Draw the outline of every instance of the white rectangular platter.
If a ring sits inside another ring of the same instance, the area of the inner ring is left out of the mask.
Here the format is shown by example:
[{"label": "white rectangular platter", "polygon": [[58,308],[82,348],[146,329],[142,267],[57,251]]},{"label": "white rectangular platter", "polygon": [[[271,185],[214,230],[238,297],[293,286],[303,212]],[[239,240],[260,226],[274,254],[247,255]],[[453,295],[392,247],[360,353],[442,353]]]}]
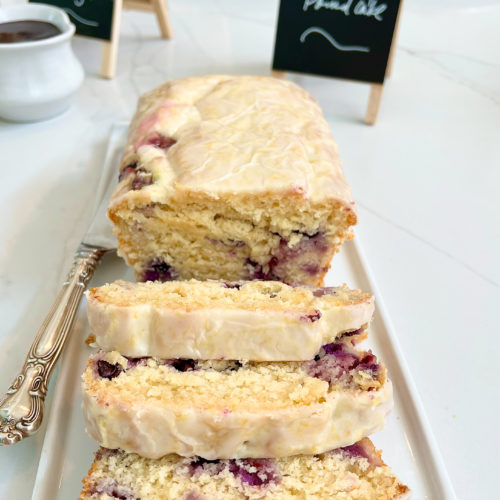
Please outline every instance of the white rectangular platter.
[{"label": "white rectangular platter", "polygon": [[[384,461],[391,466],[403,483],[411,487],[413,499],[451,500],[456,498],[426,418],[419,398],[387,314],[360,247],[358,240],[345,243],[340,253],[334,257],[332,268],[326,278],[326,285],[331,286],[345,282],[352,288],[359,288],[375,294],[377,309],[366,344],[384,361],[394,385],[395,408],[384,430],[374,435],[372,439],[377,448],[382,449]],[[52,406],[45,418],[49,419],[33,494],[32,500],[69,500],[78,498],[82,479],[87,473],[98,445],[85,432],[81,406],[80,385],[81,375],[92,350],[84,342],[90,332],[85,315],[85,301],[83,301],[62,358]],[[134,280],[132,271],[114,253],[105,256],[92,281],[91,286],[98,286],[117,279]],[[104,168],[118,173],[118,164],[126,137],[126,125],[116,125],[111,132]]]}]

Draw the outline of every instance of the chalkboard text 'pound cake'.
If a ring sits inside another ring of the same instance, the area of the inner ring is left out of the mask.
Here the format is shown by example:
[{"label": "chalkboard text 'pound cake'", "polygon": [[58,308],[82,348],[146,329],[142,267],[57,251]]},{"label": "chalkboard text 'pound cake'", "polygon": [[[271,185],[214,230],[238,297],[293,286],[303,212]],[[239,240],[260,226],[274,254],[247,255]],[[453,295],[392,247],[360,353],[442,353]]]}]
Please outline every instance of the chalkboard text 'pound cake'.
[{"label": "chalkboard text 'pound cake'", "polygon": [[118,251],[134,269],[138,280],[205,279],[264,279],[315,285],[321,285],[332,257],[344,240],[351,235],[350,228],[357,220],[354,203],[343,173],[336,146],[318,104],[306,91],[290,82],[267,77],[245,76],[205,76],[171,81],[141,97],[132,123],[120,170],[120,182],[111,199],[109,212],[118,238]]}]

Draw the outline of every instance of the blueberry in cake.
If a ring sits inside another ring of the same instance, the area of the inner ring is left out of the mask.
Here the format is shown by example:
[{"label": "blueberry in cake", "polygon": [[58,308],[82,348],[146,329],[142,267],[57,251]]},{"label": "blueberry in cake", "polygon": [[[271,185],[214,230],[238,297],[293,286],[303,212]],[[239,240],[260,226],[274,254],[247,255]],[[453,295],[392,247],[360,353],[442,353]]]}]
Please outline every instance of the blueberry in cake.
[{"label": "blueberry in cake", "polygon": [[90,325],[98,346],[107,351],[117,351],[128,357],[154,356],[162,358],[217,359],[242,359],[254,361],[293,361],[312,359],[323,344],[331,343],[340,336],[351,335],[359,340],[373,314],[374,306],[373,296],[344,286],[323,288],[315,287],[293,287],[277,281],[236,281],[184,281],[133,283],[119,281],[90,290],[87,294],[87,312]]},{"label": "blueberry in cake", "polygon": [[141,97],[129,130],[128,140],[120,167],[120,180],[110,202],[109,215],[115,226],[119,253],[134,268],[138,281],[166,281],[176,279],[277,280],[289,283],[321,285],[333,255],[351,234],[351,228],[357,221],[354,203],[343,173],[335,143],[317,102],[304,90],[290,82],[267,77],[214,75],[181,79],[169,82]]},{"label": "blueberry in cake", "polygon": [[390,468],[382,461],[380,453],[367,437],[353,445],[316,455],[269,459],[247,459],[209,460],[198,457],[185,458],[170,454],[157,460],[143,458],[135,454],[128,454],[120,450],[99,449],[88,475],[84,480],[80,500],[108,500],[112,499],[135,500],[228,500],[261,499],[276,500],[299,499],[320,500],[328,498],[347,500],[398,500],[409,499],[410,490],[399,481]]},{"label": "blueberry in cake", "polygon": [[313,360],[294,362],[257,362],[183,359],[127,358],[116,352],[106,353],[102,351],[91,357],[83,376],[83,406],[88,433],[106,448],[118,448],[150,458],[157,458],[170,453],[186,456],[198,455],[206,459],[281,457],[299,454],[316,454],[341,446],[349,445],[383,428],[386,418],[392,407],[392,385],[386,377],[386,369],[370,351],[358,351],[349,337],[323,346]]}]

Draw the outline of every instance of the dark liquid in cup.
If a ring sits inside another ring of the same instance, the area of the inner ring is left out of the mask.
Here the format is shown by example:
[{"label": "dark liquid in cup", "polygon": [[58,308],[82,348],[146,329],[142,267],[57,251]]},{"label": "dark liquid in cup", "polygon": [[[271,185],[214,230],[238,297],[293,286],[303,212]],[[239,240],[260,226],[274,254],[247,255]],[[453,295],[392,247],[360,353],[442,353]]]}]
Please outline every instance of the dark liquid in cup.
[{"label": "dark liquid in cup", "polygon": [[60,34],[61,30],[53,24],[48,22],[33,20],[22,20],[18,21],[0,23],[0,43],[14,43],[40,40],[50,38]]}]

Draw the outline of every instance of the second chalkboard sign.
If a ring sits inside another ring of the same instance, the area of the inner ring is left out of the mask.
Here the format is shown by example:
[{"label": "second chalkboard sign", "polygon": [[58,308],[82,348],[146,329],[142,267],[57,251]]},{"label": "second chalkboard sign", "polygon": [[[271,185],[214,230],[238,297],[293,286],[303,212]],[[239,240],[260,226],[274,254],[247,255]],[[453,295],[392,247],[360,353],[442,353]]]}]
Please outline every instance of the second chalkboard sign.
[{"label": "second chalkboard sign", "polygon": [[399,0],[281,0],[277,28],[273,69],[352,79],[373,83],[383,83],[400,2]]},{"label": "second chalkboard sign", "polygon": [[114,0],[34,0],[34,1],[59,7],[67,13],[72,23],[75,24],[77,34],[105,40],[111,40]]},{"label": "second chalkboard sign", "polygon": [[102,52],[101,75],[106,78],[111,78],[115,75],[119,35],[119,28],[122,9],[138,10],[155,13],[159,24],[162,37],[168,39],[172,38],[172,30],[167,10],[166,0],[33,0],[37,2],[53,5],[60,8],[66,12],[75,26],[76,34],[100,39],[102,43]]}]

